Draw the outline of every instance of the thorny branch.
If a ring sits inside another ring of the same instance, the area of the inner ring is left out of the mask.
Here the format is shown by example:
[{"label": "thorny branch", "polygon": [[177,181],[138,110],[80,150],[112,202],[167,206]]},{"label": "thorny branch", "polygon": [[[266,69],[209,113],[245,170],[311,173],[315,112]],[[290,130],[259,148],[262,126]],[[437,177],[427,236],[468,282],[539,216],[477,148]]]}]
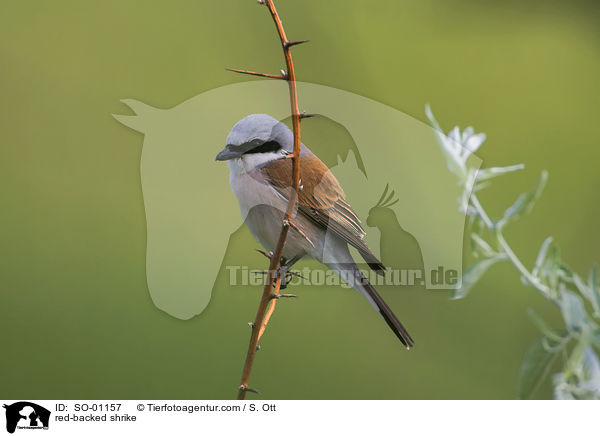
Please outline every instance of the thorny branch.
[{"label": "thorny branch", "polygon": [[297,200],[300,178],[300,119],[308,116],[299,112],[294,67],[290,48],[308,40],[289,41],[287,37],[281,20],[275,7],[273,0],[259,0],[258,3],[266,6],[273,20],[281,42],[286,64],[286,71],[282,70],[280,75],[261,73],[244,70],[230,69],[230,71],[262,77],[284,80],[288,82],[290,99],[294,141],[293,146],[293,153],[287,157],[292,158],[292,188],[288,205],[277,244],[270,258],[270,262],[265,284],[254,322],[250,324],[252,329],[249,345],[243,369],[240,385],[238,390],[237,399],[244,400],[247,392],[258,392],[249,386],[249,382],[256,353],[259,348],[258,343],[275,308],[277,300],[281,296],[279,292],[281,285],[281,277],[278,273],[285,244],[290,227],[296,227],[292,221],[292,216]]}]

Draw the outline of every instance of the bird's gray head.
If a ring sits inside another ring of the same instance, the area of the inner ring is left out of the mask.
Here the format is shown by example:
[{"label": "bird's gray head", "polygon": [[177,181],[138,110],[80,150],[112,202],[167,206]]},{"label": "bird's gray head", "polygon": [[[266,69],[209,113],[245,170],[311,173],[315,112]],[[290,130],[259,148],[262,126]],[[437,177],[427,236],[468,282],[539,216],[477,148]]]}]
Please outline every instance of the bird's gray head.
[{"label": "bird's gray head", "polygon": [[235,124],[227,138],[226,145],[224,149],[216,156],[216,160],[222,161],[239,158],[245,154],[274,152],[285,151],[291,152],[293,149],[293,134],[287,126],[268,115],[264,114],[254,114],[246,117]]}]

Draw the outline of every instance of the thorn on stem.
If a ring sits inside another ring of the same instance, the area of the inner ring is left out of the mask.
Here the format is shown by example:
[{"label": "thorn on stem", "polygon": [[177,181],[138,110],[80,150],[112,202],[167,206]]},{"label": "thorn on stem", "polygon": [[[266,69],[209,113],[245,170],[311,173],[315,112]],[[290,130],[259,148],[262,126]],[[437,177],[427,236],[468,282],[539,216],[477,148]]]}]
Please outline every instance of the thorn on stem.
[{"label": "thorn on stem", "polygon": [[273,252],[272,251],[268,252],[268,253],[260,249],[256,249],[254,250],[258,252],[269,259],[271,259]]},{"label": "thorn on stem", "polygon": [[293,41],[285,41],[283,44],[285,48],[289,48],[294,46],[309,42],[309,40],[297,40]]},{"label": "thorn on stem", "polygon": [[300,121],[301,120],[306,118],[310,118],[316,116],[313,114],[309,114],[305,112],[307,111],[303,111],[303,112],[299,114]]},{"label": "thorn on stem", "polygon": [[254,322],[248,322],[248,324],[253,330],[255,326]]},{"label": "thorn on stem", "polygon": [[257,394],[261,394],[260,393],[259,391],[255,389],[242,384],[241,386],[240,384],[239,390],[243,392],[252,392]]},{"label": "thorn on stem", "polygon": [[287,80],[288,80],[288,74],[285,70],[281,69],[280,72],[281,78]]},{"label": "thorn on stem", "polygon": [[284,294],[274,293],[271,295],[271,299],[290,298],[298,298],[298,296],[294,294]]},{"label": "thorn on stem", "polygon": [[284,80],[288,79],[286,74],[278,75],[271,74],[238,69],[228,68],[225,70],[229,71],[242,74],[251,75],[260,77],[264,77],[276,79]]},{"label": "thorn on stem", "polygon": [[295,154],[292,152],[284,151],[284,152],[283,156],[279,157],[278,160],[293,159],[295,158]]}]

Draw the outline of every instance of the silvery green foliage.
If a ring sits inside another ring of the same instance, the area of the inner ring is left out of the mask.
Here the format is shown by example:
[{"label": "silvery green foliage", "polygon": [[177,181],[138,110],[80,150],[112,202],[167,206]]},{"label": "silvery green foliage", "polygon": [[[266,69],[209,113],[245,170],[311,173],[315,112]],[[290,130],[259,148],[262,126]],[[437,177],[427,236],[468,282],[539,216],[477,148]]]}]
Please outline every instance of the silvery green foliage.
[{"label": "silvery green foliage", "polygon": [[586,279],[580,276],[561,259],[559,250],[551,236],[542,242],[535,264],[530,268],[526,267],[514,252],[503,235],[504,228],[530,212],[543,190],[549,175],[544,171],[532,189],[519,195],[513,204],[507,207],[503,215],[495,219],[491,219],[477,198],[477,192],[485,188],[493,178],[523,169],[523,164],[501,167],[494,167],[476,170],[468,167],[467,163],[469,156],[485,142],[485,134],[475,134],[472,126],[461,131],[457,126],[445,136],[428,105],[425,111],[435,133],[441,148],[447,159],[449,170],[457,176],[460,185],[464,187],[464,192],[459,200],[460,210],[468,216],[470,245],[474,260],[464,272],[461,287],[454,290],[452,298],[463,298],[490,267],[499,262],[508,262],[514,266],[520,275],[522,283],[536,289],[547,299],[556,306],[562,316],[564,325],[559,327],[549,325],[533,311],[529,313],[533,322],[541,333],[541,337],[527,352],[521,367],[517,385],[518,398],[529,398],[552,370],[557,371],[555,362],[560,361],[560,371],[552,376],[555,399],[600,399],[600,360],[594,348],[600,349],[600,329],[596,321],[600,316],[600,290],[597,266],[593,266]]}]

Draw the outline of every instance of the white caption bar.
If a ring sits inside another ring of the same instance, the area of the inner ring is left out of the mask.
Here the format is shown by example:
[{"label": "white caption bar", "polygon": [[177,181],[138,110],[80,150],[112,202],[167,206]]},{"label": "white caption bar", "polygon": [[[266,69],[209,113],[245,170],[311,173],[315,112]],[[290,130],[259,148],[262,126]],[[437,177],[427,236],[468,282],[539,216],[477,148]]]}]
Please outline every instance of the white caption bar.
[{"label": "white caption bar", "polygon": [[82,435],[179,434],[235,434],[288,435],[317,433],[322,434],[375,434],[388,431],[408,435],[484,435],[528,434],[559,435],[585,433],[597,427],[597,403],[590,401],[575,402],[555,401],[293,401],[258,400],[250,401],[176,401],[150,400],[128,401],[58,401],[36,400],[0,400],[5,407],[0,421],[8,432],[20,436]]}]

